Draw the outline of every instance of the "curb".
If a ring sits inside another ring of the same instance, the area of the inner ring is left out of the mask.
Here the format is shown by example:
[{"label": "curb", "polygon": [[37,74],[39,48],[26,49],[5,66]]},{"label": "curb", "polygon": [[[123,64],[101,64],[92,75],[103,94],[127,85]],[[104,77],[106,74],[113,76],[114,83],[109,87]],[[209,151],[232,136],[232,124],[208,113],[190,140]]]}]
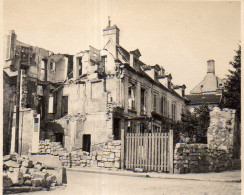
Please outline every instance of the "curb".
[{"label": "curb", "polygon": [[176,175],[172,174],[170,176],[168,175],[153,175],[149,173],[144,173],[126,172],[119,172],[103,170],[79,169],[70,168],[66,168],[67,171],[74,172],[75,172],[94,173],[99,174],[116,175],[121,176],[142,177],[150,178],[167,179],[171,179],[188,180],[203,181],[222,182],[231,182],[240,183],[241,181],[241,179],[221,179],[203,178],[195,178],[193,177],[187,178],[182,175],[181,177],[177,177]]}]

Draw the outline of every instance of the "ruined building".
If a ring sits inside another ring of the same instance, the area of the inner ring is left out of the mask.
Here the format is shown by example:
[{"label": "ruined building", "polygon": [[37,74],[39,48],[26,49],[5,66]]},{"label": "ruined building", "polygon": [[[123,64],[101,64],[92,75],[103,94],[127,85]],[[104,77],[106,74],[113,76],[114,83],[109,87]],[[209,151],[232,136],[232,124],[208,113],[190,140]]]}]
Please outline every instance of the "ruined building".
[{"label": "ruined building", "polygon": [[[185,108],[185,85],[173,85],[171,74],[166,73],[164,68],[159,65],[147,65],[140,60],[140,50],[128,51],[121,46],[119,41],[120,31],[116,25],[111,26],[109,21],[109,25],[103,30],[104,45],[101,51],[92,47],[74,55],[56,54],[44,49],[32,46],[19,42],[14,32],[9,35],[6,62],[4,69],[5,80],[4,101],[15,95],[18,87],[17,82],[18,69],[20,68],[20,98],[19,121],[19,147],[23,153],[34,152],[38,150],[38,140],[48,139],[59,142],[70,151],[78,149],[89,151],[97,144],[113,139],[118,140],[123,136],[123,132],[136,132],[147,133],[168,131],[166,123],[181,120],[181,114]],[[16,119],[16,102],[17,98],[13,98],[11,106],[7,105],[4,117],[4,128],[6,139],[13,144],[15,139]]]},{"label": "ruined building", "polygon": [[207,73],[203,80],[193,89],[191,90],[190,94],[186,96],[189,101],[188,105],[187,103],[187,108],[191,111],[193,111],[195,107],[198,107],[205,104],[209,105],[210,107],[219,106],[222,101],[222,98],[224,86],[224,80],[219,78],[215,74],[215,61],[213,60],[208,60],[207,63]]}]

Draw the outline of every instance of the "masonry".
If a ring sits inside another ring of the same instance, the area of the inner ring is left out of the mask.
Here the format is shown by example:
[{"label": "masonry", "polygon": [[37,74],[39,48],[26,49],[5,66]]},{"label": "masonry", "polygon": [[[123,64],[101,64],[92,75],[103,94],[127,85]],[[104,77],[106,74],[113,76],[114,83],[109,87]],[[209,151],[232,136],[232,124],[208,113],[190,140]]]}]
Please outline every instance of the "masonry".
[{"label": "masonry", "polygon": [[207,132],[208,144],[197,144],[177,143],[175,147],[174,154],[174,173],[201,173],[217,171],[223,171],[227,170],[240,169],[241,163],[239,156],[237,154],[239,153],[238,146],[235,146],[238,137],[235,118],[235,110],[230,109],[226,109],[220,110],[217,106],[210,113],[210,125]]}]

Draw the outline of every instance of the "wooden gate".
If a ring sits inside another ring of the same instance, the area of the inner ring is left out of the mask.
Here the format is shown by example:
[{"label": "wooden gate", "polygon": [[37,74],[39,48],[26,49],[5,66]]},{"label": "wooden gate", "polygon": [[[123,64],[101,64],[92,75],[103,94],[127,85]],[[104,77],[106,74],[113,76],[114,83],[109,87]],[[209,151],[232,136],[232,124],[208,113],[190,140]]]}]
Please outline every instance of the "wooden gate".
[{"label": "wooden gate", "polygon": [[168,172],[173,173],[173,132],[171,129],[169,133],[127,133],[125,136],[125,168],[128,169],[133,170],[136,168],[142,168],[147,171],[155,171]]}]

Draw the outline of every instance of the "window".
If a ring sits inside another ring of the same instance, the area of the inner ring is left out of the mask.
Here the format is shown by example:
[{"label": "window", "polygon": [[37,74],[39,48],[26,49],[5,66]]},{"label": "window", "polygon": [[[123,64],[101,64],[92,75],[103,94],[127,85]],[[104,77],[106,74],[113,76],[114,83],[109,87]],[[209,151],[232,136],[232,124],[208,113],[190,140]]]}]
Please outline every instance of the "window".
[{"label": "window", "polygon": [[54,113],[54,108],[53,110],[54,106],[54,98],[52,94],[49,96],[49,102],[48,113]]},{"label": "window", "polygon": [[101,58],[101,62],[99,68],[99,72],[104,72],[105,71],[105,67],[107,63],[107,56],[102,56]]},{"label": "window", "polygon": [[134,110],[136,109],[135,103],[135,99],[136,85],[132,83],[129,83],[128,92],[128,108]]},{"label": "window", "polygon": [[50,69],[51,71],[55,71],[56,69],[55,70],[56,66],[55,62],[50,62]]},{"label": "window", "polygon": [[146,89],[142,88],[141,89],[141,112],[142,114],[146,114]]},{"label": "window", "polygon": [[153,103],[153,110],[156,112],[158,112],[158,95],[156,94],[154,94]]},{"label": "window", "polygon": [[176,121],[176,107],[175,103],[172,103],[172,120],[175,121]]},{"label": "window", "polygon": [[82,74],[82,58],[80,57],[81,58],[77,58],[78,62],[78,66],[79,76],[83,75]]}]

